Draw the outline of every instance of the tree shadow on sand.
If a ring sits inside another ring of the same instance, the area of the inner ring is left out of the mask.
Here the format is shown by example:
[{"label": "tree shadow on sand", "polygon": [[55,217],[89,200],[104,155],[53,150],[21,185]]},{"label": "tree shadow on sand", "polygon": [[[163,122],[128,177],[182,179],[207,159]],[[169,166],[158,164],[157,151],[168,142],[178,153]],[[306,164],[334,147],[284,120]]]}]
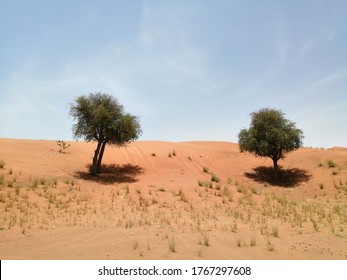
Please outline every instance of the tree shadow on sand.
[{"label": "tree shadow on sand", "polygon": [[[101,169],[101,173],[95,176],[88,172],[80,171],[76,171],[76,176],[81,179],[98,182],[105,184],[122,183],[130,183],[137,182],[136,176],[143,173],[143,168],[137,165],[126,164],[122,165],[110,164],[102,164]],[[91,165],[88,165],[88,170],[90,169]]]},{"label": "tree shadow on sand", "polygon": [[245,176],[258,182],[267,183],[278,186],[285,187],[294,187],[300,183],[309,181],[312,176],[307,170],[299,168],[295,168],[285,169],[279,167],[278,173],[278,177],[276,180],[273,175],[274,170],[273,167],[264,166],[260,166],[253,169],[254,172],[251,173],[245,172]]}]

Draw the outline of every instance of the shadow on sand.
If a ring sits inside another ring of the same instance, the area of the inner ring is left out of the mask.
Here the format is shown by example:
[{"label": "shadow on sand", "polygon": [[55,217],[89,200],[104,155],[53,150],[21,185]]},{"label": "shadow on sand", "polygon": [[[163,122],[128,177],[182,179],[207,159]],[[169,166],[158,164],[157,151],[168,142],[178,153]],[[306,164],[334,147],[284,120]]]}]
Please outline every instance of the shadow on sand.
[{"label": "shadow on sand", "polygon": [[264,166],[260,166],[253,169],[254,172],[250,173],[246,172],[245,176],[258,182],[268,183],[272,185],[284,187],[294,187],[299,184],[303,182],[307,182],[312,176],[307,170],[298,168],[282,169],[280,166],[278,172],[278,177],[276,180],[273,175],[273,167]]},{"label": "shadow on sand", "polygon": [[[143,168],[137,165],[126,164],[122,165],[110,164],[103,164],[101,167],[101,173],[95,176],[87,172],[82,171],[78,171],[75,173],[76,177],[86,180],[93,181],[105,184],[122,183],[130,183],[137,182],[136,176],[143,173]],[[90,169],[90,165],[88,165],[88,170]]]}]

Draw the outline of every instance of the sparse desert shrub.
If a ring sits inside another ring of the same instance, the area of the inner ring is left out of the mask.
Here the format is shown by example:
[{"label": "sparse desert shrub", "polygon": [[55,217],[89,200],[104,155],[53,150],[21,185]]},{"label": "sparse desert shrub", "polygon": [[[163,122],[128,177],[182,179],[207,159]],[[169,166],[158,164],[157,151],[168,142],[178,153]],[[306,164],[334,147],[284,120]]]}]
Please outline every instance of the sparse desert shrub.
[{"label": "sparse desert shrub", "polygon": [[335,168],[337,166],[335,162],[331,160],[328,160],[327,163],[328,168]]},{"label": "sparse desert shrub", "polygon": [[6,163],[2,160],[0,160],[0,169],[3,169]]},{"label": "sparse desert shrub", "polygon": [[211,180],[212,182],[216,182],[216,183],[220,182],[220,179],[217,175],[213,174],[212,175]]},{"label": "sparse desert shrub", "polygon": [[263,225],[262,227],[261,225],[260,232],[261,230],[261,235],[267,235],[268,233],[268,229],[267,225]]},{"label": "sparse desert shrub", "polygon": [[334,170],[332,171],[332,175],[337,175],[338,173],[338,171]]},{"label": "sparse desert shrub", "polygon": [[207,247],[208,246],[210,246],[209,236],[206,232],[203,237],[203,245]]},{"label": "sparse desert shrub", "polygon": [[320,189],[324,189],[324,184],[322,183],[320,183],[319,186]]},{"label": "sparse desert shrub", "polygon": [[247,193],[247,189],[243,186],[241,185],[237,185],[237,191],[240,193],[246,194]]},{"label": "sparse desert shrub", "polygon": [[241,247],[242,245],[242,240],[238,238],[237,240],[236,238],[237,247]]},{"label": "sparse desert shrub", "polygon": [[186,202],[188,202],[188,199],[185,194],[182,190],[179,190],[179,194],[178,194],[180,197],[181,201]]},{"label": "sparse desert shrub", "polygon": [[272,251],[271,252],[275,250],[275,244],[273,243],[269,240],[267,242],[267,247],[268,251]]},{"label": "sparse desert shrub", "polygon": [[66,144],[64,141],[60,140],[59,141],[58,139],[57,144],[59,148],[59,152],[61,153],[65,153],[65,151],[69,146],[70,148],[70,144]]},{"label": "sparse desert shrub", "polygon": [[5,195],[2,193],[0,193],[0,201],[1,203],[5,203],[6,201]]},{"label": "sparse desert shrub", "polygon": [[14,183],[14,181],[13,180],[9,180],[8,182],[7,180],[7,186],[11,188],[13,187]]},{"label": "sparse desert shrub", "polygon": [[38,188],[36,187],[40,184],[39,183],[38,179],[35,179],[31,181],[29,185],[29,187],[33,189]]},{"label": "sparse desert shrub", "polygon": [[135,251],[138,247],[138,242],[139,241],[135,240],[132,246]]},{"label": "sparse desert shrub", "polygon": [[156,157],[156,154],[155,153],[151,153],[151,156]]},{"label": "sparse desert shrub", "polygon": [[17,196],[19,195],[20,191],[20,187],[17,185],[15,188],[15,192]]},{"label": "sparse desert shrub", "polygon": [[204,181],[198,180],[198,184],[200,187],[204,186]]},{"label": "sparse desert shrub", "polygon": [[272,235],[275,237],[279,237],[279,234],[278,227],[272,227]]},{"label": "sparse desert shrub", "polygon": [[253,194],[260,195],[260,192],[257,188],[253,187],[252,186],[251,190]]},{"label": "sparse desert shrub", "polygon": [[169,251],[175,253],[176,251],[176,245],[174,237],[172,237],[169,241]]},{"label": "sparse desert shrub", "polygon": [[203,168],[203,172],[205,173],[209,173],[209,168],[205,166]]},{"label": "sparse desert shrub", "polygon": [[45,178],[40,178],[39,180],[39,184],[42,185],[46,185],[47,181]]},{"label": "sparse desert shrub", "polygon": [[319,231],[318,222],[317,221],[312,219],[312,223],[315,230],[316,231],[318,232]]},{"label": "sparse desert shrub", "polygon": [[251,238],[250,242],[250,246],[252,247],[256,246],[256,238]]}]

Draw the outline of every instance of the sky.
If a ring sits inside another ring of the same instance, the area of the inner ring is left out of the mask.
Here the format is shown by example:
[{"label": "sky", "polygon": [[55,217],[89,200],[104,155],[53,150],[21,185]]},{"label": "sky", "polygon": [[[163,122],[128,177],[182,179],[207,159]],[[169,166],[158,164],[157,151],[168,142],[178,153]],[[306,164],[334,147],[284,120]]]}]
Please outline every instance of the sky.
[{"label": "sky", "polygon": [[72,140],[72,126],[74,121],[69,115],[69,107],[77,97],[94,92],[103,92],[113,95],[124,107],[126,112],[138,116],[143,132],[139,140],[185,141],[206,140],[237,142],[240,129],[250,127],[250,113],[266,107],[279,109],[304,132],[304,147],[318,147],[347,146],[347,1],[343,0],[175,0],[136,0],[132,1],[122,0],[0,0],[0,138],[42,139],[51,140]]}]

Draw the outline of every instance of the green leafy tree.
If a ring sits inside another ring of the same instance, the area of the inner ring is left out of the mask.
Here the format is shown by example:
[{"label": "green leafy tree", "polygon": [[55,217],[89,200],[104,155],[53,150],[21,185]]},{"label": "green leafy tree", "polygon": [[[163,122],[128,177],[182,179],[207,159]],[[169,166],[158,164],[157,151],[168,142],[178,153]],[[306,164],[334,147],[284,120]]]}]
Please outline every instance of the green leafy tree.
[{"label": "green leafy tree", "polygon": [[86,142],[96,141],[97,145],[90,170],[91,174],[96,175],[101,173],[101,166],[103,155],[105,150],[106,144],[112,144],[118,146],[123,146],[132,141],[136,140],[142,133],[137,117],[129,114],[125,113],[123,107],[116,98],[108,94],[99,92],[91,93],[87,96],[83,95],[76,98],[74,103],[70,105],[70,115],[77,121],[73,126],[73,134],[76,139],[83,138]]},{"label": "green leafy tree", "polygon": [[302,130],[296,128],[295,123],[288,120],[284,117],[284,113],[280,110],[265,108],[251,114],[251,123],[249,129],[242,129],[238,135],[238,139],[240,150],[249,152],[261,157],[269,157],[273,160],[274,174],[276,180],[278,177],[278,160],[284,158],[285,154],[294,151],[302,146],[303,134]]}]

